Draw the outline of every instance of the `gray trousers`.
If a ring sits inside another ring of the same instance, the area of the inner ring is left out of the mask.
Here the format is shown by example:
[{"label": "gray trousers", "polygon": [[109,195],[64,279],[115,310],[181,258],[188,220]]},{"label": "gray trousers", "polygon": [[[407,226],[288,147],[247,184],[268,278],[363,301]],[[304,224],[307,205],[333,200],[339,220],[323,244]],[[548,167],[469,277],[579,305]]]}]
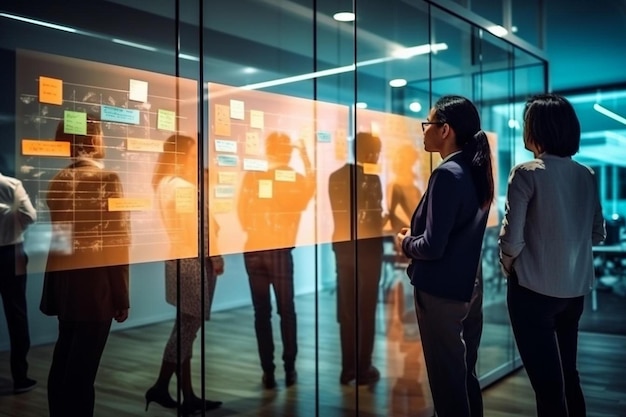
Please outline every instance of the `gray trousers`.
[{"label": "gray trousers", "polygon": [[437,297],[416,289],[414,293],[416,310],[427,372],[435,409],[438,417],[483,417],[482,395],[475,368],[482,331],[482,283],[477,279],[470,302],[465,302]]}]

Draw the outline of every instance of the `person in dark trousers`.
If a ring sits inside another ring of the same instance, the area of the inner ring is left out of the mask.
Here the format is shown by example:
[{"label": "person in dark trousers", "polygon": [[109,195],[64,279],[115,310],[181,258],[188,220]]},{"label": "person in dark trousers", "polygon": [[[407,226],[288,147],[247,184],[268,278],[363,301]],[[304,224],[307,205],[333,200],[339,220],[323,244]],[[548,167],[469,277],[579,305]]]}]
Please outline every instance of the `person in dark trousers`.
[{"label": "person in dark trousers", "polygon": [[483,324],[482,309],[482,281],[481,250],[490,206],[494,196],[491,151],[486,134],[481,128],[479,114],[473,103],[465,97],[452,95],[441,97],[430,110],[427,121],[422,123],[424,132],[424,145],[427,152],[439,152],[442,161],[432,173],[426,190],[412,217],[410,228],[404,228],[396,235],[396,244],[410,260],[407,272],[414,287],[415,305],[425,362],[435,410],[438,417],[483,417],[483,407],[481,390],[476,373],[476,365]]},{"label": "person in dark trousers", "polygon": [[[268,164],[268,171],[247,171],[243,179],[237,209],[240,223],[247,237],[244,247],[244,261],[248,276],[255,316],[255,329],[261,366],[263,371],[262,382],[266,389],[276,388],[273,335],[271,320],[271,303],[270,288],[274,290],[280,322],[283,351],[282,355],[286,387],[296,383],[297,375],[295,364],[297,353],[297,322],[294,299],[294,271],[292,250],[295,246],[301,215],[308,205],[314,193],[316,185],[315,176],[302,139],[293,145],[289,136],[281,132],[272,132],[266,139],[265,147]],[[294,148],[298,152],[304,166],[304,175],[291,168],[290,163]]]},{"label": "person in dark trousers", "polygon": [[109,209],[111,201],[123,197],[122,183],[117,173],[105,169],[103,161],[105,150],[100,122],[88,116],[86,136],[65,133],[63,120],[59,123],[56,133],[56,140],[70,143],[72,163],[58,172],[50,182],[46,197],[52,224],[52,239],[47,261],[40,309],[44,314],[58,317],[58,334],[48,378],[48,400],[50,417],[64,417],[71,416],[92,417],[94,413],[95,390],[94,383],[113,320],[121,323],[127,319],[129,307],[129,261],[130,225],[128,212]]},{"label": "person in dark trousers", "polygon": [[26,294],[27,270],[28,257],[24,250],[24,233],[27,227],[36,221],[37,214],[21,181],[17,179],[0,173],[0,266],[2,270],[0,277],[0,289],[10,341],[10,363],[13,382],[13,391],[17,394],[29,391],[36,387],[37,382],[28,377],[28,366],[27,357],[30,347],[30,342]]},{"label": "person in dark trousers", "polygon": [[337,316],[340,328],[341,362],[340,384],[346,385],[355,380],[358,385],[366,385],[380,380],[380,371],[372,364],[375,330],[375,313],[382,267],[383,245],[383,193],[380,177],[370,169],[378,163],[382,145],[379,137],[367,132],[359,132],[356,136],[355,148],[356,164],[347,163],[330,175],[328,191],[333,215],[334,225],[332,245],[336,261],[337,287]]},{"label": "person in dark trousers", "polygon": [[592,290],[595,283],[592,246],[605,240],[606,232],[595,174],[591,169],[571,159],[578,152],[580,144],[580,125],[573,107],[565,98],[550,93],[529,98],[524,109],[524,145],[534,154],[534,159],[515,166],[510,174],[499,244],[502,269],[508,279],[507,292],[507,304],[513,332],[519,352],[535,394],[538,417],[586,417],[586,407],[577,367],[578,325],[584,306],[584,296]]}]

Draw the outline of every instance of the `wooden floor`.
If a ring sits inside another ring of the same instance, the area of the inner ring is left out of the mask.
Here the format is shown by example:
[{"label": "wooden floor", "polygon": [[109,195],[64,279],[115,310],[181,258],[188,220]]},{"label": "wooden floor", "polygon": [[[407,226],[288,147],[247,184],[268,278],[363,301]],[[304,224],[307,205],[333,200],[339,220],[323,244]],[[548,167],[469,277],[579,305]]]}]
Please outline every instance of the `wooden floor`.
[{"label": "wooden floor", "polygon": [[[335,320],[333,294],[322,293],[319,297],[319,310],[315,311],[315,300],[308,296],[298,300],[299,355],[298,360],[299,383],[286,390],[281,371],[276,375],[280,386],[274,391],[263,390],[254,334],[252,310],[247,308],[215,313],[205,329],[206,347],[205,366],[206,398],[224,401],[223,408],[206,414],[213,416],[298,416],[432,417],[432,406],[422,358],[421,345],[414,326],[391,318],[387,306],[380,309],[374,362],[381,369],[382,379],[375,385],[357,388],[341,386],[338,382],[338,330]],[[111,334],[99,371],[96,389],[96,417],[175,416],[176,412],[152,404],[145,413],[144,393],[156,378],[163,347],[173,324],[167,322]],[[580,343],[579,364],[590,417],[626,416],[626,337],[582,333]],[[12,395],[8,369],[8,351],[0,354],[0,417],[47,417],[46,381],[53,345],[33,347],[30,356],[31,376],[39,381],[39,386],[28,394]],[[534,397],[525,373],[521,370],[484,390],[485,417],[534,416]],[[511,353],[506,349],[497,350],[498,340],[509,338],[509,330],[502,325],[486,325],[481,358],[483,369],[489,369],[488,359],[500,360]],[[194,383],[198,394],[201,388],[201,352],[198,338],[194,355]],[[280,353],[279,326],[275,320],[275,339]],[[174,381],[169,389],[175,393]]]}]

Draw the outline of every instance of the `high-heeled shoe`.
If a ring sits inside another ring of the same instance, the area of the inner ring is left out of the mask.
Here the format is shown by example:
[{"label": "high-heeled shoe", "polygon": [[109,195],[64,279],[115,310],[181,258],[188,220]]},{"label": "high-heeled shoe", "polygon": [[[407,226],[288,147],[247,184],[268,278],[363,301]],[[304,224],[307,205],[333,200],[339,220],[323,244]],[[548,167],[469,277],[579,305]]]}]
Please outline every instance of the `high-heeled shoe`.
[{"label": "high-heeled shoe", "polygon": [[182,411],[183,417],[187,417],[198,413],[203,410],[210,411],[218,408],[222,405],[221,401],[202,400],[201,398],[197,397],[193,397],[190,399],[184,399],[182,406]]},{"label": "high-heeled shoe", "polygon": [[177,403],[170,395],[166,390],[153,386],[146,392],[145,396],[146,402],[146,406],[145,410],[147,411],[150,403],[154,402],[160,405],[165,408],[177,408]]}]

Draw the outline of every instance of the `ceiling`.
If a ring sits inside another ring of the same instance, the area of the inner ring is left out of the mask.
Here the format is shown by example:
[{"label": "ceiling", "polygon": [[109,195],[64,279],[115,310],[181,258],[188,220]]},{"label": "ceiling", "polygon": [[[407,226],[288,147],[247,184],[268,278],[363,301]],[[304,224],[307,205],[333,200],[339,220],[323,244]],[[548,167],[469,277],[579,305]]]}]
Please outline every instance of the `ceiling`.
[{"label": "ceiling", "polygon": [[[204,69],[211,79],[225,84],[244,85],[310,73],[314,65],[318,71],[348,67],[354,63],[354,28],[352,24],[336,22],[331,16],[337,10],[351,10],[353,0],[316,0],[317,14],[311,12],[312,0],[238,0],[204,5],[205,53]],[[549,61],[550,90],[570,91],[592,86],[603,87],[575,100],[584,133],[584,153],[593,158],[610,154],[621,166],[626,164],[626,148],[621,141],[625,125],[593,109],[596,102],[613,112],[626,116],[626,96],[608,94],[604,86],[620,84],[626,88],[626,49],[622,32],[626,25],[626,0],[544,0],[546,9],[545,54]],[[478,70],[477,62],[464,51],[473,34],[466,22],[435,12],[430,27],[415,22],[427,22],[427,3],[423,0],[406,0],[391,2],[375,0],[360,0],[357,4],[357,49],[358,83],[367,83],[368,89],[359,89],[358,101],[389,102],[389,78],[407,78],[411,92],[428,94],[431,87],[435,95],[466,89],[469,81],[458,78],[459,68],[466,73]],[[63,11],[45,1],[34,1],[23,5],[18,2],[10,8],[27,10],[28,15],[47,17],[56,21],[90,29],[96,34],[119,34],[166,51],[174,49],[172,19],[176,2],[172,0],[109,0],[105,2],[89,2],[90,13],[83,11],[85,3],[67,0],[68,7]],[[499,76],[497,71],[509,68],[510,48],[503,40],[485,32],[481,47],[481,70],[494,72],[483,78],[482,99],[487,100],[508,96],[507,76]],[[317,97],[340,102],[353,100],[354,78],[352,70],[317,82]],[[197,48],[197,5],[181,2],[181,52],[193,55]],[[534,19],[536,14],[517,12],[537,4],[540,0],[511,0],[513,7],[512,25],[519,27],[518,38],[537,39],[537,34],[524,34],[524,28],[533,28],[533,23],[515,18]],[[448,49],[437,54],[418,55],[406,60],[390,58],[396,49],[429,44],[429,28],[433,35],[432,43],[445,42]],[[125,65],[143,67],[148,63],[155,71],[172,72],[174,59],[156,63],[152,54],[136,50],[124,56]],[[82,57],[115,62],[119,57],[103,55],[109,52],[74,42],[73,49]],[[311,97],[311,82],[289,84],[289,94]],[[492,0],[471,0],[474,10],[497,11]],[[539,62],[534,57],[519,52],[514,55],[516,64]],[[49,46],[49,53],[67,53],[67,46],[55,40]],[[182,75],[187,67],[197,70],[197,63],[181,60]],[[22,47],[29,47],[26,39],[20,39]],[[157,29],[146,31],[146,22]],[[309,30],[314,21],[318,31]],[[37,42],[43,37],[36,32]],[[285,87],[275,86],[274,92]]]}]

